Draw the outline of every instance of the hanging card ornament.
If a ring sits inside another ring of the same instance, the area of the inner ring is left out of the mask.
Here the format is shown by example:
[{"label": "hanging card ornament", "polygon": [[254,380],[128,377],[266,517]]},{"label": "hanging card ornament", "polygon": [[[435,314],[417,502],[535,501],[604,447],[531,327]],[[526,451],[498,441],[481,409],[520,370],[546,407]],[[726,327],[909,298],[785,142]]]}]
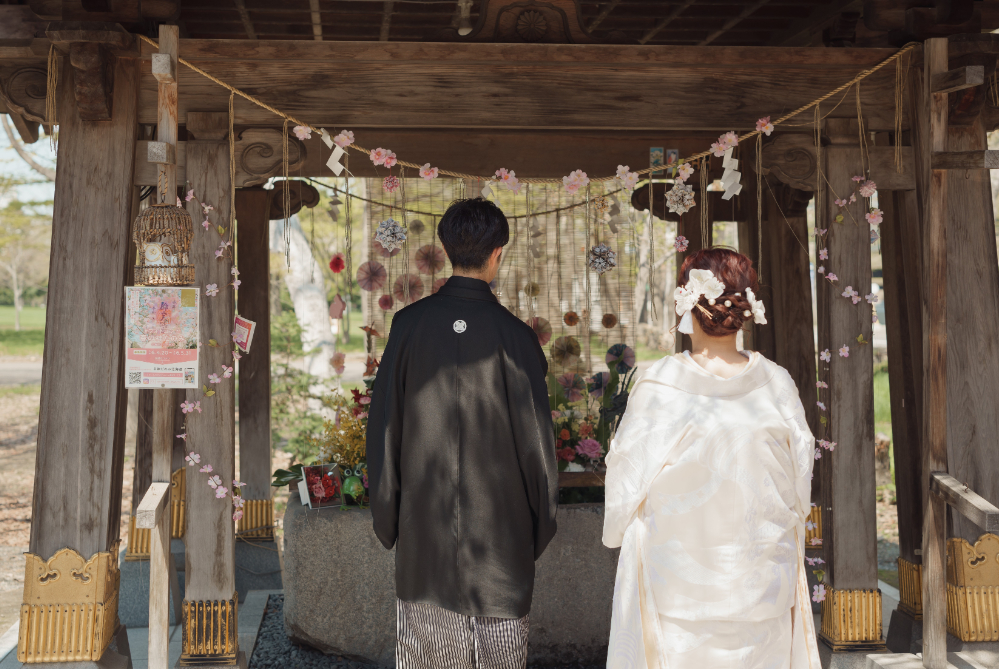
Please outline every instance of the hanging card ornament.
[{"label": "hanging card ornament", "polygon": [[445,264],[445,255],[442,249],[433,245],[428,244],[419,248],[414,257],[415,263],[417,268],[421,273],[428,274],[434,274],[442,270]]},{"label": "hanging card ornament", "polygon": [[345,152],[343,148],[337,146],[332,152],[326,163],[327,167],[337,176],[340,176],[344,169],[344,166],[339,162]]},{"label": "hanging card ornament", "polygon": [[617,266],[616,253],[604,244],[601,243],[593,247],[590,251],[587,263],[590,268],[599,274],[603,274]]},{"label": "hanging card ornament", "polygon": [[385,249],[389,251],[402,247],[407,238],[405,229],[394,219],[390,218],[379,223],[375,236],[375,240]]},{"label": "hanging card ornament", "polygon": [[597,214],[601,216],[609,212],[611,206],[607,197],[602,196],[598,196],[592,199],[592,205]]},{"label": "hanging card ornament", "polygon": [[680,182],[676,182],[673,187],[666,195],[666,203],[670,212],[676,213],[681,215],[685,213],[695,206],[695,199],[691,186]]},{"label": "hanging card ornament", "polygon": [[542,251],[540,246],[537,240],[531,240],[528,248],[533,258],[538,259],[542,258]]},{"label": "hanging card ornament", "polygon": [[551,349],[552,360],[557,364],[568,367],[577,363],[580,358],[581,348],[577,338],[570,336],[564,336],[556,339],[553,343]]},{"label": "hanging card ornament", "polygon": [[356,277],[358,285],[365,291],[371,291],[379,289],[384,285],[387,278],[387,273],[385,267],[380,263],[376,261],[367,261],[358,268]]},{"label": "hanging card ornament", "polygon": [[340,294],[337,294],[332,301],[330,305],[329,312],[330,318],[335,319],[341,319],[346,309],[347,304]]},{"label": "hanging card ornament", "polygon": [[544,346],[546,344],[550,341],[552,334],[552,329],[548,320],[541,317],[535,317],[527,320],[527,323],[537,335],[540,345]]},{"label": "hanging card ornament", "polygon": [[491,181],[485,183],[481,191],[480,196],[483,199],[488,199],[488,198],[492,191],[491,186]]},{"label": "hanging card ornament", "polygon": [[[422,297],[424,288],[421,278],[417,275],[413,274],[404,274],[396,279],[393,286],[393,294],[396,299],[405,304],[414,302]],[[405,291],[408,282],[408,300],[407,300]]]},{"label": "hanging card ornament", "polygon": [[724,171],[722,178],[722,183],[725,191],[721,198],[724,200],[730,200],[734,195],[738,195],[742,189],[741,182],[741,173],[737,171],[739,161],[732,158],[733,148],[729,147],[724,152],[723,165]]},{"label": "hanging card ornament", "polygon": [[532,217],[529,228],[530,238],[536,238],[542,236],[544,232],[543,228],[539,224],[536,217]]}]

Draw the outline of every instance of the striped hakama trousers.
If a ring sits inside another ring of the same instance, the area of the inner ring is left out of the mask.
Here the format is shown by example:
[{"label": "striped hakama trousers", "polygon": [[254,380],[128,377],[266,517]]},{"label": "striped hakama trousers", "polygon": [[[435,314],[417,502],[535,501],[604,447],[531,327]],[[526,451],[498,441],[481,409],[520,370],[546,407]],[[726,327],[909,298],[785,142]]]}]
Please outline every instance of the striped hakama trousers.
[{"label": "striped hakama trousers", "polygon": [[397,599],[397,630],[396,669],[523,669],[526,665],[529,623],[529,615],[516,619],[465,616],[433,605],[407,602]]}]

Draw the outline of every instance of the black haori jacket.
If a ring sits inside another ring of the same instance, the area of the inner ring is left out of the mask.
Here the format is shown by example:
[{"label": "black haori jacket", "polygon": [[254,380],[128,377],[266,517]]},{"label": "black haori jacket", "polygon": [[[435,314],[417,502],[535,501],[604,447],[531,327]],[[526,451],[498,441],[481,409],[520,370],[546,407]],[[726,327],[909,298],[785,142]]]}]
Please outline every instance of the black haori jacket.
[{"label": "black haori jacket", "polygon": [[553,430],[547,392],[545,356],[532,329],[500,305],[484,281],[454,276],[437,292],[396,313],[374,385],[367,429],[367,460],[374,531],[387,549],[396,544],[396,593],[402,601],[430,604],[468,616],[518,618],[530,613],[534,581],[534,564],[555,534],[558,486]]}]

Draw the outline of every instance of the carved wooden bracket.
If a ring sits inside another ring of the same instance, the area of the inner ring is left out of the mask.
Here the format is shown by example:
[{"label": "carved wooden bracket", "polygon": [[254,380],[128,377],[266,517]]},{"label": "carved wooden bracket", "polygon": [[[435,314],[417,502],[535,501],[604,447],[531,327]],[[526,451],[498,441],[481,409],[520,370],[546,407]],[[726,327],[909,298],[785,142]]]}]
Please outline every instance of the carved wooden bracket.
[{"label": "carved wooden bracket", "polygon": [[110,120],[112,115],[114,68],[114,56],[112,49],[125,49],[133,45],[133,37],[119,25],[89,22],[54,22],[49,24],[46,34],[53,44],[69,46],[70,65],[74,68],[75,95],[80,118],[86,121]]},{"label": "carved wooden bracket", "polygon": [[283,219],[285,215],[283,203],[285,188],[289,189],[290,203],[289,216],[296,214],[304,207],[312,208],[318,205],[320,198],[318,190],[307,182],[299,180],[280,180],[274,182],[274,190],[270,201],[269,220],[276,220]]},{"label": "carved wooden bracket", "polygon": [[0,97],[10,111],[19,115],[29,121],[40,123],[44,122],[47,73],[43,67],[0,68]]},{"label": "carved wooden bracket", "polygon": [[585,44],[601,42],[589,35],[583,26],[578,0],[482,0],[478,24],[468,36],[460,37],[455,29],[448,29],[438,38],[450,41],[505,43],[526,43]]},{"label": "carved wooden bracket", "polygon": [[[785,184],[801,191],[815,192],[818,178],[814,142],[812,135],[794,134],[779,135],[764,145],[761,163],[765,175],[772,175]],[[890,146],[869,146],[866,151],[869,162],[869,178],[877,183],[880,190],[915,190],[914,167],[912,147],[901,146],[902,170],[900,174],[895,167],[895,148]],[[755,180],[755,174],[747,177]],[[753,161],[748,161],[749,166],[753,166]]]}]

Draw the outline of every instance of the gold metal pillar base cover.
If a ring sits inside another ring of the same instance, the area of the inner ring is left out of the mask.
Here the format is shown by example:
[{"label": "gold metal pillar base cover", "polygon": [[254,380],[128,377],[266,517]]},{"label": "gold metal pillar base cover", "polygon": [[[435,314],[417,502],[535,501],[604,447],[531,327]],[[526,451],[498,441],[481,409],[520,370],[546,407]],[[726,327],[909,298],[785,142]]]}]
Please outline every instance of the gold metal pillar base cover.
[{"label": "gold metal pillar base cover", "polygon": [[947,545],[947,628],[949,633],[965,642],[999,642],[999,537],[987,533],[980,536],[974,545],[961,538],[950,538]]},{"label": "gold metal pillar base cover", "polygon": [[274,540],[273,527],[274,523],[273,500],[244,500],[244,516],[237,522],[236,533],[239,538],[249,540]]},{"label": "gold metal pillar base cover", "polygon": [[23,603],[20,609],[20,624],[18,636],[17,659],[24,664],[48,662],[96,661],[101,658],[119,624],[117,615],[120,574],[118,567],[118,548],[120,542],[116,541],[109,552],[100,552],[87,559],[71,548],[60,549],[48,561],[32,553],[25,553],[26,558]]},{"label": "gold metal pillar base cover", "polygon": [[819,636],[834,652],[843,651],[858,651],[873,652],[885,650],[885,643],[882,637],[882,615],[880,590],[837,590],[826,585],[826,597],[821,606],[821,629]]},{"label": "gold metal pillar base cover", "polygon": [[184,600],[182,606],[182,651],[179,662],[179,666],[197,666],[236,665],[238,660],[238,594],[234,592],[230,600],[202,601]]},{"label": "gold metal pillar base cover", "polygon": [[922,565],[912,563],[900,557],[897,561],[898,569],[900,600],[898,608],[915,620],[922,620]]}]

